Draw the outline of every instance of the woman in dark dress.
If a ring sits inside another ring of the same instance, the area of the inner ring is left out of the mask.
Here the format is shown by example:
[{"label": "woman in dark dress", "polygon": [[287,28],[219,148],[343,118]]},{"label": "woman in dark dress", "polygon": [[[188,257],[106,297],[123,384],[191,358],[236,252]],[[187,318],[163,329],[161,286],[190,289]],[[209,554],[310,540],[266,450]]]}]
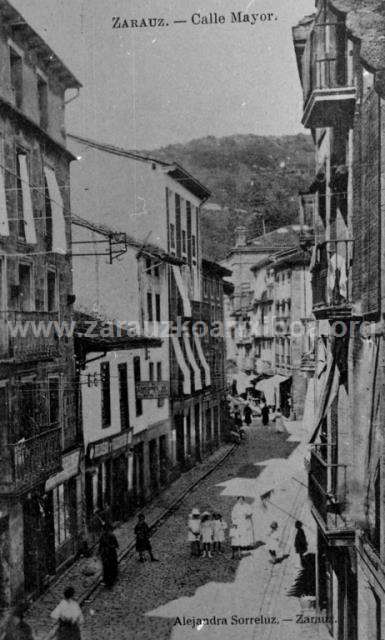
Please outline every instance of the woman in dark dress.
[{"label": "woman in dark dress", "polygon": [[118,572],[118,558],[117,556],[118,542],[115,536],[111,525],[106,525],[105,530],[100,539],[99,546],[99,553],[103,567],[103,578],[104,582],[107,587],[112,587],[117,578]]},{"label": "woman in dark dress", "polygon": [[153,556],[151,543],[150,540],[150,529],[145,520],[144,514],[138,514],[138,522],[135,527],[134,531],[136,538],[136,549],[139,555],[139,562],[145,562],[144,553],[147,551],[149,555],[152,562],[157,561],[157,559]]},{"label": "woman in dark dress", "polygon": [[249,404],[247,404],[244,409],[244,417],[245,423],[246,425],[250,425],[252,421],[252,410]]},{"label": "woman in dark dress", "polygon": [[261,410],[262,418],[262,422],[265,426],[269,424],[269,408],[267,404],[265,402],[262,406]]},{"label": "woman in dark dress", "polygon": [[308,547],[306,536],[303,530],[301,521],[296,521],[295,524],[297,531],[295,538],[294,545],[296,553],[298,553],[300,557],[302,567],[304,567],[304,555],[306,554]]}]

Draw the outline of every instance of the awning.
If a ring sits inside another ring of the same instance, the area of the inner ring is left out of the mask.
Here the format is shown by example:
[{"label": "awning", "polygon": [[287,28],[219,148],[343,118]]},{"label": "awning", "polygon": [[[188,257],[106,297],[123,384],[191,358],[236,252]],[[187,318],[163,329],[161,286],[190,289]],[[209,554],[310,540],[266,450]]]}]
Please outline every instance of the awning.
[{"label": "awning", "polygon": [[205,374],[205,386],[210,386],[211,384],[211,377],[210,368],[204,355],[201,343],[200,338],[196,333],[194,330],[194,340],[197,350],[199,358],[200,361],[203,367]]},{"label": "awning", "polygon": [[189,367],[185,361],[181,345],[177,336],[172,333],[171,338],[175,354],[179,367],[182,372],[183,376],[183,393],[187,395],[191,394],[191,380]]},{"label": "awning", "polygon": [[315,424],[315,428],[310,440],[310,444],[314,443],[317,436],[323,420],[326,414],[338,393],[340,381],[340,373],[335,361],[334,359],[329,365],[325,378],[323,387],[321,393]]},{"label": "awning", "polygon": [[46,177],[51,206],[52,224],[52,250],[57,253],[65,254],[67,251],[67,246],[65,228],[65,221],[63,207],[63,202],[58,184],[56,178],[55,172],[48,167],[44,167],[45,177]]},{"label": "awning", "polygon": [[6,202],[5,187],[4,174],[2,169],[0,169],[0,235],[5,236],[9,236],[9,226],[8,219]]},{"label": "awning", "polygon": [[36,244],[37,242],[35,226],[33,215],[32,203],[29,178],[27,163],[27,159],[25,154],[18,154],[18,159],[22,192],[23,212],[25,235],[26,244]]},{"label": "awning", "polygon": [[183,311],[185,317],[191,317],[192,315],[191,306],[189,298],[186,290],[179,266],[173,264],[172,267],[175,279],[183,304]]},{"label": "awning", "polygon": [[189,332],[184,331],[183,337],[186,353],[190,364],[194,372],[194,383],[195,391],[201,390],[202,388],[201,372],[199,367],[195,359],[193,351],[191,347]]},{"label": "awning", "polygon": [[266,399],[266,403],[272,406],[276,404],[279,397],[279,385],[285,382],[291,378],[291,376],[287,376],[275,375],[270,378],[264,379],[257,383],[256,389],[264,393]]}]

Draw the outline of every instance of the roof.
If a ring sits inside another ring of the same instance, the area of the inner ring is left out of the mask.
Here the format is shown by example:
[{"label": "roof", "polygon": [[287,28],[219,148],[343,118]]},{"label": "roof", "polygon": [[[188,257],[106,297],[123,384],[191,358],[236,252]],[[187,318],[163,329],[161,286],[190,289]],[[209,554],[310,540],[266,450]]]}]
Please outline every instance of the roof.
[{"label": "roof", "polygon": [[290,266],[297,264],[306,265],[310,263],[310,257],[309,253],[300,249],[296,249],[294,250],[286,251],[279,254],[275,255],[271,265],[275,268]]},{"label": "roof", "polygon": [[41,37],[29,24],[19,12],[6,0],[0,0],[0,21],[4,27],[10,26],[17,42],[21,46],[27,49],[31,44],[35,53],[43,60],[44,64],[58,76],[60,76],[60,80],[66,88],[80,88],[82,85],[55,53]]},{"label": "roof", "polygon": [[152,156],[140,152],[127,150],[108,143],[103,143],[71,133],[67,133],[67,137],[87,146],[94,148],[102,152],[108,153],[141,162],[157,165],[168,175],[180,184],[203,202],[211,196],[211,192],[186,170],[182,166],[175,162],[168,162],[162,161]]},{"label": "roof", "polygon": [[229,277],[232,275],[232,271],[226,268],[215,262],[209,260],[203,257],[202,262],[202,271],[208,273],[216,275],[220,277]]},{"label": "roof", "polygon": [[162,343],[162,339],[140,335],[133,335],[128,328],[125,329],[119,325],[112,322],[103,321],[99,318],[82,312],[77,312],[75,315],[76,325],[74,333],[75,347],[75,351],[80,358],[85,358],[87,353],[105,352],[117,350],[122,350],[155,347],[160,347]]},{"label": "roof", "polygon": [[137,256],[138,257],[143,254],[174,264],[179,265],[184,264],[184,260],[168,253],[163,249],[156,245],[138,240],[124,232],[118,230],[103,224],[92,222],[75,214],[74,214],[71,219],[72,224],[89,230],[109,238],[123,242],[130,246],[139,250]]}]

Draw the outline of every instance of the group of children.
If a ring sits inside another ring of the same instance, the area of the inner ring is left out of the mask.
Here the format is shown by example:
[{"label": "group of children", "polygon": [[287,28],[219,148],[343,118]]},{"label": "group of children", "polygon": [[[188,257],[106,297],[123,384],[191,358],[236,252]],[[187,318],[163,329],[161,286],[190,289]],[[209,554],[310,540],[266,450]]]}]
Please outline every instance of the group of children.
[{"label": "group of children", "polygon": [[189,516],[188,525],[188,541],[190,542],[191,556],[199,556],[212,558],[212,551],[222,552],[222,544],[225,540],[225,533],[227,526],[220,513],[210,513],[206,511],[201,514],[198,508],[194,508]]}]

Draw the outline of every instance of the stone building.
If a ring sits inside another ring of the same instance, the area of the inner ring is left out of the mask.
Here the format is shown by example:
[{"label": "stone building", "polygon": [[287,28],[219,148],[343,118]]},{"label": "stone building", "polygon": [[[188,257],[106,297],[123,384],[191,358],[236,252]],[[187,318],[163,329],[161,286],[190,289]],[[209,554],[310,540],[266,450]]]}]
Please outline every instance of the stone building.
[{"label": "stone building", "polygon": [[315,243],[312,261],[313,310],[317,323],[316,419],[313,428],[309,481],[309,493],[318,534],[317,569],[317,605],[330,615],[329,630],[334,638],[379,640],[384,637],[385,569],[384,524],[384,441],[383,432],[384,338],[384,253],[381,249],[384,237],[383,193],[384,173],[384,83],[385,51],[383,43],[384,3],[320,0],[316,4],[316,13],[302,20],[293,30],[299,73],[304,95],[303,125],[311,130],[315,145],[317,171],[306,198],[314,201],[314,225]]},{"label": "stone building", "polygon": [[64,118],[66,91],[72,89],[79,90],[79,82],[15,9],[5,0],[0,1],[0,324],[0,410],[1,416],[0,513],[0,607],[6,606],[20,597],[39,593],[52,575],[75,556],[83,528],[81,473],[82,457],[73,340],[69,331],[73,314],[71,258],[70,187],[69,166],[74,157],[67,149]]}]

